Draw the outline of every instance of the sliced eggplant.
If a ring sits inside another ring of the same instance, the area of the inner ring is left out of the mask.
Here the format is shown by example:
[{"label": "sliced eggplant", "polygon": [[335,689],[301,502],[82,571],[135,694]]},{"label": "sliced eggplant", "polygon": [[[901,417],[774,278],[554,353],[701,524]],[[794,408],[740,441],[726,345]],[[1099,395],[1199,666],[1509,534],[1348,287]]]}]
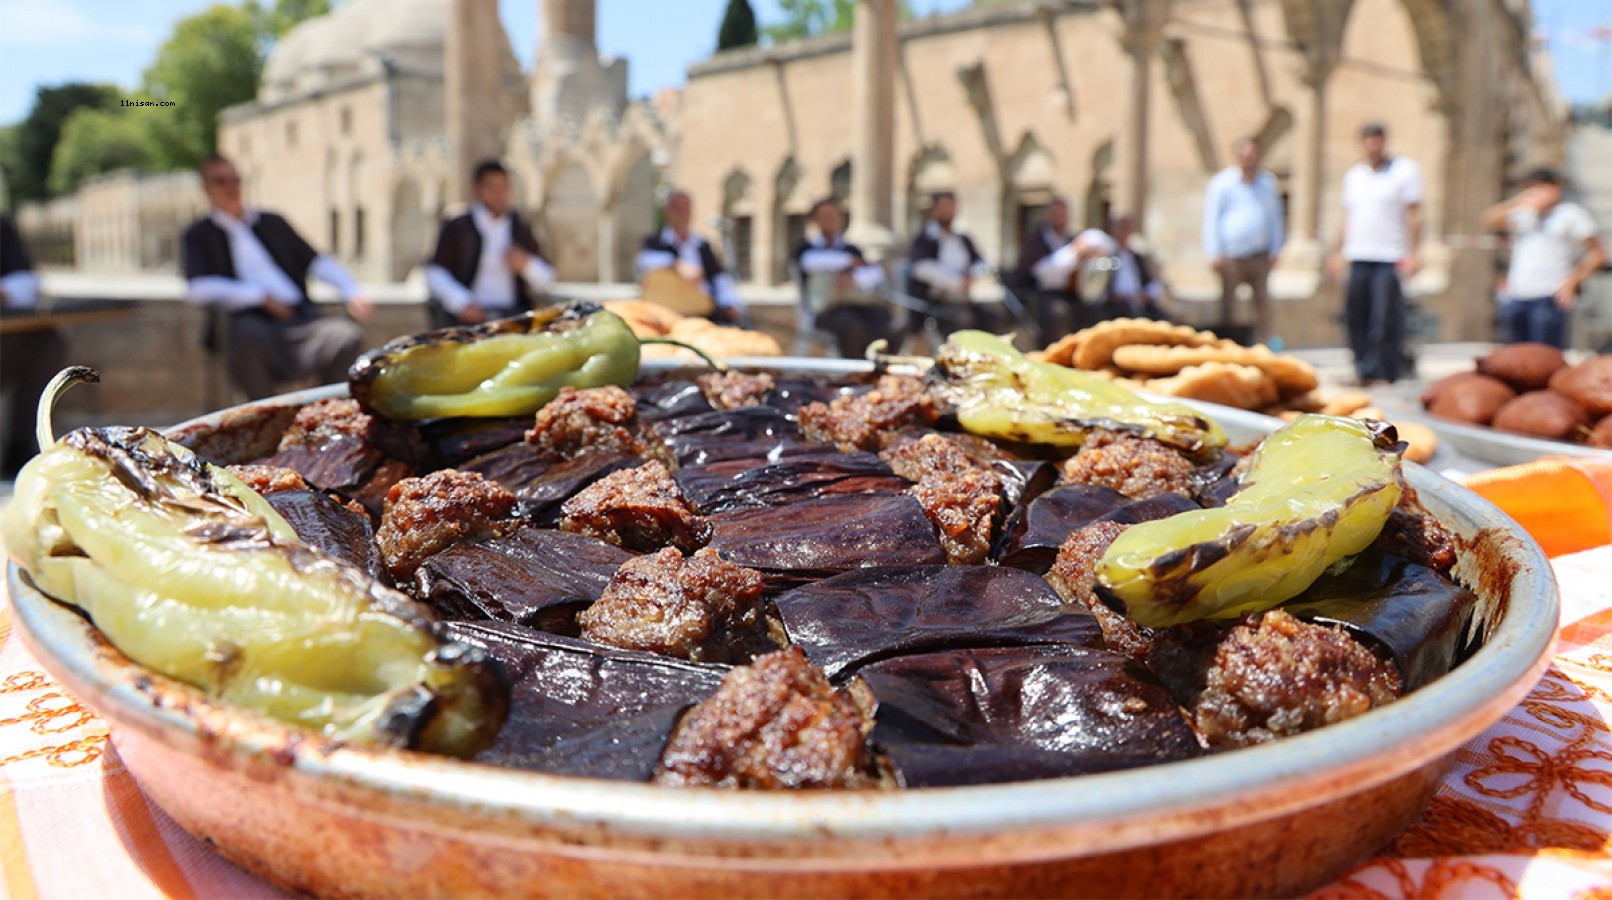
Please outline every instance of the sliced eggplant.
[{"label": "sliced eggplant", "polygon": [[600,597],[618,568],[635,554],[588,536],[525,526],[511,535],[459,543],[429,558],[415,575],[415,594],[448,619],[506,621],[561,634],[577,635],[576,615]]},{"label": "sliced eggplant", "polygon": [[834,495],[872,493],[895,494],[907,491],[909,483],[895,475],[887,464],[872,452],[826,453],[789,457],[780,461],[758,465],[752,460],[733,460],[683,468],[676,473],[676,478],[688,498],[702,514],[707,515],[794,504],[801,501]]},{"label": "sliced eggplant", "polygon": [[1199,508],[1193,501],[1181,494],[1168,493],[1142,501],[1135,501],[1107,487],[1085,484],[1058,486],[1034,499],[1007,524],[996,554],[1001,565],[1043,574],[1049,571],[1063,542],[1076,530],[1097,520],[1109,520],[1124,524],[1152,521]]},{"label": "sliced eggplant", "polygon": [[322,492],[313,490],[289,490],[267,494],[264,498],[292,527],[304,542],[337,560],[367,573],[371,578],[380,579],[384,568],[374,541],[374,531],[368,518],[343,506]]},{"label": "sliced eggplant", "polygon": [[720,514],[709,518],[714,533],[709,546],[729,561],[764,572],[771,588],[791,586],[851,570],[873,566],[941,564],[947,561],[934,529],[917,500],[905,493],[896,495],[868,494],[833,496],[782,506]]},{"label": "sliced eggplant", "polygon": [[795,423],[782,412],[766,405],[690,416],[658,422],[649,428],[651,438],[665,444],[668,458],[679,467],[707,465],[727,460],[775,461],[783,457],[826,452],[823,445],[806,440]]}]

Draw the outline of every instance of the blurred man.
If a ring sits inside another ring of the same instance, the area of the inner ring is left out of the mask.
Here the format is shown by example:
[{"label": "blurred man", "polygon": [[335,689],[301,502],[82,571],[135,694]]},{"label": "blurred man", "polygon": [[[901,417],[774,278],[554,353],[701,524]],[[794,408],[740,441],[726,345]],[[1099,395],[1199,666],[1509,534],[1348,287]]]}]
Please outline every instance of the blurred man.
[{"label": "blurred man", "polygon": [[1042,223],[1024,234],[1021,240],[1016,275],[1018,283],[1035,291],[1038,323],[1042,330],[1043,343],[1048,343],[1072,331],[1090,324],[1083,315],[1087,308],[1070,289],[1068,274],[1047,260],[1071,242],[1072,237],[1068,232],[1069,212],[1066,200],[1054,197],[1045,209]]},{"label": "blurred man", "polygon": [[1539,169],[1526,176],[1520,193],[1486,210],[1483,216],[1485,227],[1507,230],[1515,237],[1506,284],[1511,298],[1502,309],[1508,342],[1540,342],[1566,349],[1568,315],[1575,305],[1583,282],[1607,260],[1593,217],[1581,205],[1563,200],[1563,179],[1555,170]]},{"label": "blurred man", "polygon": [[1204,251],[1221,280],[1221,325],[1234,326],[1237,289],[1246,283],[1252,291],[1254,310],[1252,334],[1255,343],[1264,343],[1270,335],[1269,271],[1276,265],[1285,236],[1279,184],[1273,174],[1260,168],[1260,148],[1252,139],[1244,138],[1235,145],[1236,164],[1217,173],[1210,181],[1206,191],[1202,235]]},{"label": "blurred man", "polygon": [[1134,246],[1137,233],[1133,217],[1122,215],[1112,221],[1112,252],[1117,264],[1109,283],[1105,305],[1107,317],[1145,318],[1166,321],[1168,317],[1160,304],[1163,286],[1157,276],[1157,270],[1149,257]]},{"label": "blurred man", "polygon": [[478,164],[473,173],[472,194],[475,201],[469,212],[443,223],[432,259],[424,273],[431,296],[433,324],[437,327],[459,324],[476,324],[489,319],[503,318],[535,308],[534,294],[543,293],[554,281],[554,271],[544,260],[530,225],[511,209],[511,187],[508,172],[500,162],[489,160]]},{"label": "blurred man", "polygon": [[[229,341],[226,362],[232,378],[250,400],[274,395],[277,384],[314,375],[323,383],[343,381],[362,344],[361,323],[368,321],[374,310],[354,279],[333,257],[317,253],[280,215],[243,205],[240,175],[230,160],[216,156],[203,161],[199,169],[212,211],[189,226],[183,236],[184,273],[189,283],[187,297],[191,302],[216,304],[229,313]],[[353,320],[323,317],[309,298],[306,280],[312,275],[338,288]]]},{"label": "blurred man", "polygon": [[[4,423],[3,443],[0,447],[0,477],[11,479],[23,464],[39,450],[35,440],[35,414],[40,396],[48,380],[66,364],[67,343],[55,328],[0,335],[0,389],[10,396],[9,412]],[[0,214],[0,310],[22,312],[33,310],[37,304],[40,283],[13,219]]]},{"label": "blurred man", "polygon": [[1341,280],[1345,261],[1348,265],[1345,314],[1358,382],[1362,385],[1396,382],[1404,365],[1403,337],[1405,313],[1401,279],[1410,279],[1420,270],[1421,204],[1423,189],[1419,166],[1409,159],[1388,156],[1385,150],[1385,128],[1379,123],[1367,123],[1360,133],[1365,158],[1345,172],[1342,195],[1343,216],[1336,242],[1327,262],[1327,276],[1335,281]]},{"label": "blurred man", "polygon": [[692,231],[692,202],[688,192],[675,189],[666,199],[663,211],[665,225],[661,231],[646,237],[636,261],[641,278],[655,272],[672,271],[711,301],[712,307],[708,317],[718,322],[737,323],[743,317],[744,307],[732,278],[726,271],[709,242]]},{"label": "blurred man", "polygon": [[883,299],[872,293],[885,283],[883,268],[867,262],[860,248],[843,240],[844,219],[837,200],[826,197],[813,205],[810,216],[819,233],[796,248],[795,258],[803,301],[810,304],[811,325],[835,336],[842,357],[861,359],[871,343],[880,339],[892,340],[893,313]]},{"label": "blurred man", "polygon": [[990,328],[995,317],[971,299],[975,270],[984,263],[971,238],[953,229],[957,206],[955,195],[949,191],[932,195],[928,219],[910,249],[910,293],[918,300],[944,306],[949,316],[942,324],[943,337],[960,328]]}]

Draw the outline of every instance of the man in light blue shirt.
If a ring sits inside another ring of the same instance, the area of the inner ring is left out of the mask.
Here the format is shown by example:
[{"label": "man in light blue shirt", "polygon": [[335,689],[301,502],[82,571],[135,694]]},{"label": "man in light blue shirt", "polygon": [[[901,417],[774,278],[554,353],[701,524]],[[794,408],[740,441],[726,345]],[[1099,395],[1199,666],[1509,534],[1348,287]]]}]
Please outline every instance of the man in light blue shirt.
[{"label": "man in light blue shirt", "polygon": [[1279,185],[1273,174],[1260,168],[1260,148],[1252,139],[1244,138],[1235,145],[1236,165],[1222,170],[1210,180],[1206,193],[1203,224],[1203,247],[1222,283],[1222,326],[1235,326],[1235,298],[1240,284],[1250,285],[1255,307],[1252,335],[1257,343],[1269,338],[1270,306],[1267,281],[1282,249],[1285,233]]}]

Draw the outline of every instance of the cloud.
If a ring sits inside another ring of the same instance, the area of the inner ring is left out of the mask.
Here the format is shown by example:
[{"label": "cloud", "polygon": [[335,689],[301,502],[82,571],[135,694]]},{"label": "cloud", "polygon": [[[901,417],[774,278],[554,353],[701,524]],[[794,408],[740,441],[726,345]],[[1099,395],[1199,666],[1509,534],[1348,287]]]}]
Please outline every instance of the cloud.
[{"label": "cloud", "polygon": [[44,3],[27,0],[0,0],[0,46],[27,48],[61,48],[80,52],[93,51],[93,45],[122,44],[151,44],[156,36],[149,26],[138,22],[114,21],[112,16],[90,16],[77,3],[66,0]]}]

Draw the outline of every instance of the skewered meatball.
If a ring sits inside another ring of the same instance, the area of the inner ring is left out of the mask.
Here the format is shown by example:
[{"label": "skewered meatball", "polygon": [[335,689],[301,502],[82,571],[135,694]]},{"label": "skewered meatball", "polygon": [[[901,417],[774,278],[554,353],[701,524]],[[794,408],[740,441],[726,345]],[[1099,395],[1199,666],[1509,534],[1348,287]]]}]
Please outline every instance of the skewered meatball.
[{"label": "skewered meatball", "polygon": [[386,569],[398,583],[405,583],[426,559],[457,542],[496,534],[505,523],[513,524],[514,495],[502,486],[475,473],[446,469],[418,478],[407,478],[394,485],[387,494],[380,528],[375,535]]},{"label": "skewered meatball", "polygon": [[577,617],[582,637],[601,644],[703,662],[739,663],[749,659],[753,650],[768,645],[762,603],[763,575],[725,560],[707,548],[688,558],[672,547],[659,552],[629,560],[618,569],[600,598]]}]

